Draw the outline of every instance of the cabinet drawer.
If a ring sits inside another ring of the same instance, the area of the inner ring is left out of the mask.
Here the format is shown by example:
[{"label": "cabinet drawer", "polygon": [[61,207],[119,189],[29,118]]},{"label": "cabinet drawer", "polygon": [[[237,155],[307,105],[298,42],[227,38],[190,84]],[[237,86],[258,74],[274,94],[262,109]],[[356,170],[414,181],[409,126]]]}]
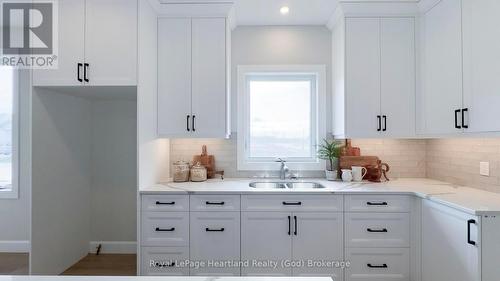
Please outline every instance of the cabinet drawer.
[{"label": "cabinet drawer", "polygon": [[408,196],[392,195],[345,195],[345,211],[348,212],[410,212],[410,199]]},{"label": "cabinet drawer", "polygon": [[350,266],[346,270],[345,281],[409,281],[409,249],[401,248],[391,248],[387,249],[373,248],[351,248],[346,250],[346,260],[351,262]]},{"label": "cabinet drawer", "polygon": [[154,212],[175,211],[189,211],[189,195],[143,195],[141,203],[142,203],[142,212]]},{"label": "cabinet drawer", "polygon": [[309,212],[341,212],[343,208],[343,201],[341,195],[336,195],[324,194],[322,195],[243,195],[241,199],[242,211],[287,211],[302,212],[300,211]]},{"label": "cabinet drawer", "polygon": [[240,211],[240,195],[192,195],[190,198],[190,207],[191,211]]},{"label": "cabinet drawer", "polygon": [[188,247],[141,247],[141,275],[178,276],[189,276],[189,267],[184,264],[189,258]]},{"label": "cabinet drawer", "polygon": [[[240,260],[240,212],[191,212],[190,217],[190,234],[191,238],[190,249],[190,257],[192,261],[198,261],[207,264],[211,261],[228,262],[234,262],[236,265]],[[232,266],[216,267],[202,267],[196,268],[192,268],[190,274],[201,276],[225,276],[227,275],[240,276],[240,268]]]},{"label": "cabinet drawer", "polygon": [[345,213],[345,241],[346,247],[409,247],[409,234],[410,228],[409,213]]},{"label": "cabinet drawer", "polygon": [[141,229],[142,227],[141,238],[141,246],[189,246],[189,212],[147,212],[142,214]]}]

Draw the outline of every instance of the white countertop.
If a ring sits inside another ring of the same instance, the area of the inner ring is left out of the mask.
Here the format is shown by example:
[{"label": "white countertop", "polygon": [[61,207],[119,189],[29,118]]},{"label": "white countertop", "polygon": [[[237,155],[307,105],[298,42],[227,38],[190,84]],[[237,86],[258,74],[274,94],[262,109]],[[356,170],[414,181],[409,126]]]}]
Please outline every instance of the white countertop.
[{"label": "white countertop", "polygon": [[54,280],[69,281],[332,281],[332,278],[326,277],[180,277],[156,277],[134,276],[127,277],[105,276],[0,276],[0,281],[50,281]]},{"label": "white countertop", "polygon": [[467,187],[453,185],[449,183],[428,179],[399,179],[381,183],[373,183],[369,182],[355,183],[331,182],[324,179],[304,179],[298,180],[304,182],[318,182],[326,188],[318,189],[258,189],[249,187],[250,182],[280,181],[275,179],[233,179],[229,178],[224,180],[217,179],[199,183],[190,182],[182,183],[170,183],[160,184],[141,190],[141,194],[192,194],[194,193],[205,194],[213,193],[234,194],[322,194],[324,193],[331,194],[405,194],[412,195],[438,202],[474,215],[500,215],[500,194],[489,192]]}]

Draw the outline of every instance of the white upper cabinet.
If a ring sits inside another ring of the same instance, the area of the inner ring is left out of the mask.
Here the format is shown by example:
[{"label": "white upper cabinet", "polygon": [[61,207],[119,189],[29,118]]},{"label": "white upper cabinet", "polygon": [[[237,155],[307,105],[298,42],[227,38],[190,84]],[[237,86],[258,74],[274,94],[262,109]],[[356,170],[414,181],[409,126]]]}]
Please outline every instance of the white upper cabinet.
[{"label": "white upper cabinet", "polygon": [[[334,127],[333,132],[336,137],[356,137],[360,138],[381,137],[410,137],[415,135],[415,91],[416,87],[415,54],[415,21],[413,17],[404,17],[384,18],[374,17],[368,18],[354,17],[345,19],[345,30],[342,26],[344,22],[339,23],[340,28],[335,27],[333,33],[334,54],[341,57],[334,59]],[[341,44],[334,42],[345,40],[345,50]]]},{"label": "white upper cabinet", "polygon": [[345,81],[346,85],[345,120],[346,132],[349,137],[374,137],[380,135],[379,124],[381,120],[380,106],[381,102],[380,89],[380,24],[380,19],[376,18],[348,18],[346,22],[346,77]]},{"label": "white upper cabinet", "polygon": [[[36,86],[73,86],[82,85],[83,81],[84,44],[85,12],[85,2],[81,0],[66,0],[58,2],[58,18],[59,22],[58,31],[58,68],[51,70],[33,70],[33,84]],[[80,70],[80,77],[77,76]]]},{"label": "white upper cabinet", "polygon": [[464,77],[464,110],[466,110],[464,117],[465,132],[499,132],[500,130],[500,87],[500,81],[499,77],[500,71],[500,16],[500,1],[496,0],[462,0],[462,9]]},{"label": "white upper cabinet", "polygon": [[59,2],[59,43],[58,70],[40,70],[34,71],[33,78],[34,86],[80,86],[84,85],[95,86],[130,86],[137,85],[137,0],[65,0]]},{"label": "white upper cabinet", "polygon": [[227,116],[229,111],[229,91],[227,75],[229,70],[227,65],[229,54],[227,43],[229,31],[225,18],[160,18],[158,28],[158,136],[163,137],[189,137],[224,138],[228,136],[229,125]]},{"label": "white upper cabinet", "polygon": [[159,135],[172,136],[182,136],[190,133],[191,121],[191,19],[186,18],[167,18],[158,20],[158,91],[158,131]]},{"label": "white upper cabinet", "polygon": [[86,0],[85,43],[85,61],[88,73],[87,77],[90,85],[97,86],[105,86],[109,85],[118,86],[130,86],[137,85],[137,0]]},{"label": "white upper cabinet", "polygon": [[461,132],[462,85],[461,10],[460,0],[443,0],[423,15],[422,38],[422,83],[421,93],[418,98],[417,107],[419,117],[418,132],[426,134],[452,134]]}]

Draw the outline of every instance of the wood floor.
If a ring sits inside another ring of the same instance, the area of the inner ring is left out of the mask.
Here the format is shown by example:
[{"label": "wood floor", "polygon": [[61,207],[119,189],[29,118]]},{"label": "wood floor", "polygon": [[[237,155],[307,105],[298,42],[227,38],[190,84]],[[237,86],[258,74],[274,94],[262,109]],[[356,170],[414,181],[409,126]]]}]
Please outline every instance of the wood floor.
[{"label": "wood floor", "polygon": [[136,254],[102,254],[98,255],[90,254],[84,258],[61,274],[64,275],[76,275],[99,276],[136,276]]},{"label": "wood floor", "polygon": [[28,275],[29,271],[29,254],[25,253],[0,253],[0,275]]}]

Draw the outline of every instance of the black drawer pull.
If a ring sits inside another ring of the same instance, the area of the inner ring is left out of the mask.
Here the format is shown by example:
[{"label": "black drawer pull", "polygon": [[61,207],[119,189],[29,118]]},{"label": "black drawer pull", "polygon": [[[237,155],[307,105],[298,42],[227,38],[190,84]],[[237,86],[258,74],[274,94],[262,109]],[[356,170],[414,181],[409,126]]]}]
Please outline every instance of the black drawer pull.
[{"label": "black drawer pull", "polygon": [[298,201],[300,202],[289,202],[283,201],[282,204],[286,206],[298,206],[302,205],[302,202]]},{"label": "black drawer pull", "polygon": [[156,201],[156,205],[175,205],[175,201],[169,202],[164,202]]},{"label": "black drawer pull", "polygon": [[157,232],[171,232],[175,231],[175,227],[173,227],[169,229],[163,229],[158,227],[154,230]]},{"label": "black drawer pull", "polygon": [[388,268],[388,265],[387,264],[377,265],[373,265],[369,263],[366,265],[370,268]]},{"label": "black drawer pull", "polygon": [[455,120],[455,128],[457,129],[461,129],[462,127],[462,126],[458,124],[458,114],[459,114],[461,110],[459,109],[458,109],[454,111],[455,115],[454,114]]},{"label": "black drawer pull", "polygon": [[297,221],[297,216],[294,216],[294,234],[296,237],[298,233],[297,228],[298,228]]},{"label": "black drawer pull", "polygon": [[389,204],[386,202],[367,202],[365,203],[369,206],[386,206]]},{"label": "black drawer pull", "polygon": [[206,232],[222,232],[226,229],[225,228],[215,229],[206,228]]},{"label": "black drawer pull", "polygon": [[379,131],[379,133],[382,129],[381,116],[379,115],[377,115],[378,124],[377,131]]},{"label": "black drawer pull", "polygon": [[381,229],[375,229],[367,228],[368,233],[369,232],[376,233],[386,233],[389,231],[385,228]]},{"label": "black drawer pull", "polygon": [[170,262],[169,264],[156,262],[155,265],[157,267],[173,267],[175,266],[175,262]]},{"label": "black drawer pull", "polygon": [[214,202],[206,201],[206,205],[218,205],[220,206],[225,205],[225,202],[221,201],[223,202]]},{"label": "black drawer pull", "polygon": [[286,217],[288,218],[288,235],[291,235],[291,216]]},{"label": "black drawer pull", "polygon": [[465,113],[468,112],[468,108],[464,108],[463,110],[462,108],[462,115],[461,113],[462,117],[461,115],[462,119],[462,127],[466,129],[470,128],[469,127],[465,122]]},{"label": "black drawer pull", "polygon": [[472,240],[471,239],[471,224],[475,224],[477,222],[473,219],[471,219],[467,221],[467,243],[471,245],[476,245],[476,242]]}]

